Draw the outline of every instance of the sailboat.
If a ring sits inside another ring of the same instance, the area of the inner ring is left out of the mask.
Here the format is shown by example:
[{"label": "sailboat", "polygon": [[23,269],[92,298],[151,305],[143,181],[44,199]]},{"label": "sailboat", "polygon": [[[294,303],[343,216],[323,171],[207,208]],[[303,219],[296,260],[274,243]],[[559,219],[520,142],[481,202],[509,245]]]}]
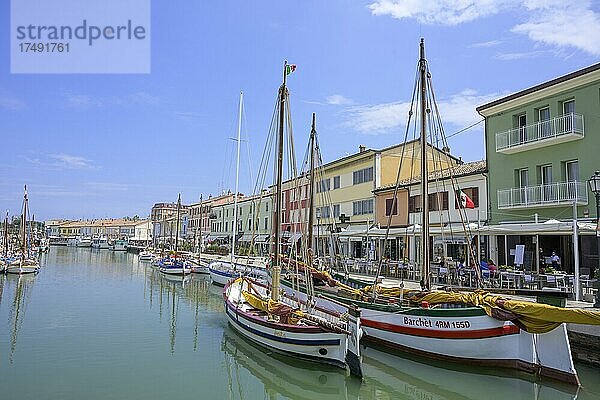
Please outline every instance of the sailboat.
[{"label": "sailboat", "polygon": [[[430,73],[425,55],[424,40],[421,38],[416,87],[419,99],[418,114],[420,118],[421,204],[422,214],[420,256],[422,271],[422,291],[407,291],[402,287],[384,288],[377,284],[377,276],[372,285],[362,284],[362,288],[351,287],[331,277],[327,272],[315,270],[311,264],[299,263],[299,267],[311,271],[311,278],[321,280],[326,286],[315,286],[323,296],[313,298],[317,306],[343,313],[347,307],[359,307],[361,311],[361,323],[365,341],[435,359],[520,370],[578,385],[579,380],[573,363],[565,322],[592,324],[600,324],[600,313],[583,310],[563,309],[536,303],[515,301],[480,291],[473,293],[431,291],[429,267],[430,259],[428,188],[427,138],[429,110],[437,110],[435,104],[429,104],[435,97],[431,95]],[[285,286],[286,293],[305,299],[299,291],[289,286]]]},{"label": "sailboat", "polygon": [[39,271],[40,267],[39,263],[36,258],[30,254],[30,250],[29,233],[27,227],[28,203],[27,188],[25,185],[24,189],[23,206],[21,220],[21,245],[19,257],[9,263],[6,269],[7,273],[20,274],[25,274],[36,273]]},{"label": "sailboat", "polygon": [[295,66],[288,65],[286,60],[283,72],[283,83],[279,89],[278,98],[273,120],[277,122],[272,133],[277,135],[275,201],[272,243],[273,252],[270,284],[266,284],[252,278],[244,276],[229,282],[225,287],[223,293],[225,308],[229,323],[239,334],[262,346],[274,351],[305,359],[349,369],[351,374],[362,377],[359,348],[360,330],[360,313],[353,309],[345,315],[314,307],[308,303],[303,304],[281,293],[279,283],[281,267],[280,253],[281,241],[280,222],[282,206],[282,191],[284,138],[284,130],[290,123],[285,117],[289,110],[289,96],[286,86],[286,76],[294,70]]},{"label": "sailboat", "polygon": [[160,260],[159,263],[159,271],[164,274],[169,275],[179,275],[183,276],[191,273],[191,269],[185,265],[184,260],[178,256],[178,243],[180,227],[181,195],[179,195],[177,203],[176,226],[175,248],[174,252],[173,257],[169,256]]}]

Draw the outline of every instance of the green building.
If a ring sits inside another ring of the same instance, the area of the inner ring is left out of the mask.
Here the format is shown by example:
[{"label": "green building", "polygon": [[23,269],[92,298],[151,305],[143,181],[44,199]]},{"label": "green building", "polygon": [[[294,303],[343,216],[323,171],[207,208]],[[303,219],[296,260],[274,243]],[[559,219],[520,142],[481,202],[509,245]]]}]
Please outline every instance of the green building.
[{"label": "green building", "polygon": [[[572,231],[561,231],[572,221],[575,206],[578,220],[592,225],[597,219],[594,194],[588,188],[587,180],[600,168],[600,63],[583,69],[518,92],[476,108],[485,119],[485,142],[488,167],[489,221],[492,226],[506,227],[504,235],[499,234],[490,240],[490,256],[501,264],[513,265],[516,244],[525,245],[524,266],[534,269],[544,267],[554,250],[561,258],[560,269],[572,273],[575,259]],[[580,233],[578,251],[582,274],[591,273],[598,264],[597,242],[592,230],[583,229]],[[543,229],[553,224],[557,229]]]}]

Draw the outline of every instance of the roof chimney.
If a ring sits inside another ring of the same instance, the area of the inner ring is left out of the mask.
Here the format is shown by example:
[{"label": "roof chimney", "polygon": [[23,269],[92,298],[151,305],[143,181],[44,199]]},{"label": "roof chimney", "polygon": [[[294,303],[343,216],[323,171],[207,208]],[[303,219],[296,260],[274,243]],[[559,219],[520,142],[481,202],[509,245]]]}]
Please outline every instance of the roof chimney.
[{"label": "roof chimney", "polygon": [[442,152],[447,153],[445,154],[450,154],[450,148],[449,146],[445,146],[442,148]]},{"label": "roof chimney", "polygon": [[365,152],[366,150],[366,146],[364,145],[359,145],[359,153]]}]

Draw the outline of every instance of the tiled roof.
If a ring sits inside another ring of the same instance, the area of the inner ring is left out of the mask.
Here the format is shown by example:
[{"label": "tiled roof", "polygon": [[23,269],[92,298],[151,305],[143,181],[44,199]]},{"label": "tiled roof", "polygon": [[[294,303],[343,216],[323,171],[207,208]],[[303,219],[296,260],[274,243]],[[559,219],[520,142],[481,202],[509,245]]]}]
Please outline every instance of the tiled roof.
[{"label": "tiled roof", "polygon": [[[430,173],[428,178],[430,182],[437,180],[450,178],[450,176],[459,177],[478,174],[487,172],[487,164],[485,160],[479,160],[481,161],[470,162],[462,164],[442,170],[438,170]],[[420,177],[413,177],[399,181],[399,186],[402,187],[413,185],[421,182]],[[374,192],[389,190],[395,187],[395,183],[393,184],[375,189]]]}]

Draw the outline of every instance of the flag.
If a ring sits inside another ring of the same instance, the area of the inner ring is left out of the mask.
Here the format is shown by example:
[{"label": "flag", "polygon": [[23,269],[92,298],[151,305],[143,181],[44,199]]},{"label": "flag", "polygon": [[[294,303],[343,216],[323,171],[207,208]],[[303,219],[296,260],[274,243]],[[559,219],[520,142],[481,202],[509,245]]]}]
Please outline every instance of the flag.
[{"label": "flag", "polygon": [[286,67],[286,75],[288,75],[295,71],[297,66],[295,65],[297,64],[287,64]]},{"label": "flag", "polygon": [[464,208],[474,209],[475,207],[475,205],[471,198],[463,191],[461,189],[460,194],[460,199],[461,207]]}]

